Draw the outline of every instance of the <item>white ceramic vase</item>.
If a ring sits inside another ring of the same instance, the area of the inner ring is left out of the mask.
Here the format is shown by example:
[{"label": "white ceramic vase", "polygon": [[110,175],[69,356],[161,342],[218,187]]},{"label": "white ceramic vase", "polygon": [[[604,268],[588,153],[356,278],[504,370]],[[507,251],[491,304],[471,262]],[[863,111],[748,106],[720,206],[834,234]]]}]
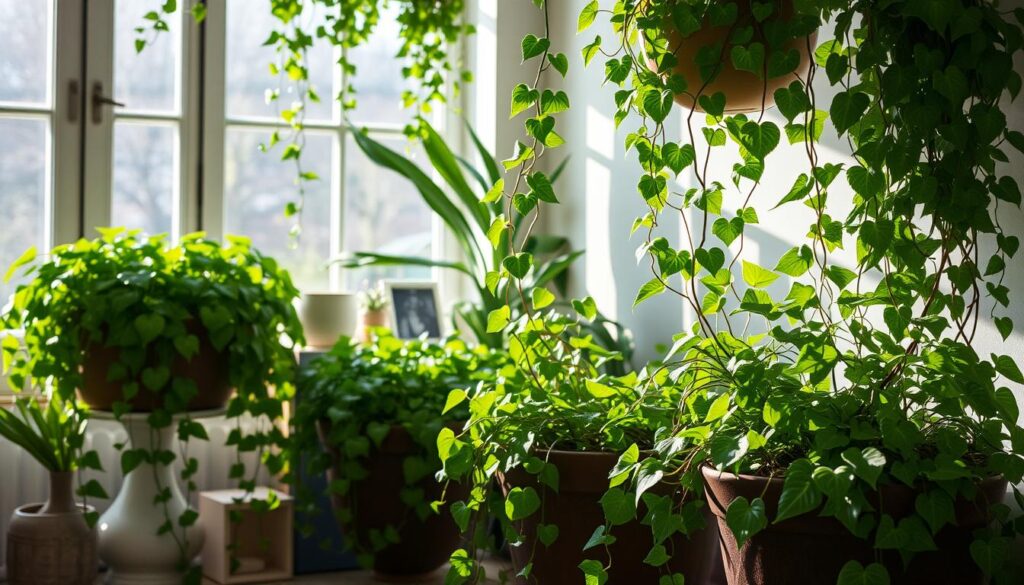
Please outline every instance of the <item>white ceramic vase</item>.
[{"label": "white ceramic vase", "polygon": [[307,347],[320,349],[332,347],[341,336],[354,336],[357,329],[358,304],[356,295],[351,293],[327,292],[303,293],[298,308],[299,317],[304,329]]},{"label": "white ceramic vase", "polygon": [[[110,568],[107,580],[108,585],[181,585],[183,575],[179,570],[182,551],[178,542],[185,542],[185,555],[189,562],[196,558],[203,545],[204,533],[198,522],[184,530],[178,523],[178,519],[188,506],[179,487],[173,465],[141,463],[126,476],[123,486],[114,501],[98,522],[99,534],[98,555]],[[152,429],[147,422],[147,412],[122,415],[121,422],[128,432],[133,447],[148,449],[174,449],[176,423],[160,429]],[[170,489],[170,499],[166,503],[166,513],[163,505],[154,504],[154,499],[162,488]],[[173,526],[173,532],[157,533],[169,516]]]}]

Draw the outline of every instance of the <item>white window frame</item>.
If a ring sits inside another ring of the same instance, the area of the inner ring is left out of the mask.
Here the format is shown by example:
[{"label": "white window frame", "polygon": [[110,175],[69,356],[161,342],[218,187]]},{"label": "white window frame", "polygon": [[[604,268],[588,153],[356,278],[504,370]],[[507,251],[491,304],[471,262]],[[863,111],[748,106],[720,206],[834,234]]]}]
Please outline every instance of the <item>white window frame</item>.
[{"label": "white window frame", "polygon": [[94,227],[111,225],[113,194],[113,133],[115,120],[176,124],[179,130],[176,148],[174,200],[172,206],[171,231],[172,240],[199,228],[198,200],[199,144],[199,102],[202,71],[200,67],[200,26],[183,7],[167,18],[169,27],[179,32],[181,54],[177,69],[178,111],[171,114],[133,110],[128,103],[128,113],[123,113],[117,108],[106,106],[100,108],[101,122],[93,122],[92,90],[95,84],[101,84],[105,95],[119,101],[114,83],[115,0],[90,0],[86,11],[85,66],[82,89],[84,137],[82,187],[83,196],[82,223],[85,237],[95,236]]}]

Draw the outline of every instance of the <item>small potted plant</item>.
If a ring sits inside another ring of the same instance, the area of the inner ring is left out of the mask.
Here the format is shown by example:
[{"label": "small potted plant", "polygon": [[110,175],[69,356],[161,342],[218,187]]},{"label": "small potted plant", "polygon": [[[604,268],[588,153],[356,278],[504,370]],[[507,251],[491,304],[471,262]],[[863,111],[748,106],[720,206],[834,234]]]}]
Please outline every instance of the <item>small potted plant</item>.
[{"label": "small potted plant", "polygon": [[374,328],[388,327],[388,301],[385,290],[381,285],[372,288],[368,288],[359,294],[359,302],[362,325],[360,335],[362,341],[367,343],[371,341]]},{"label": "small potted plant", "polygon": [[[196,512],[188,506],[199,461],[171,445],[209,438],[196,418],[204,413],[224,413],[229,417],[279,418],[292,393],[295,368],[294,345],[302,342],[302,330],[292,303],[298,293],[289,276],[275,261],[252,249],[247,239],[229,236],[225,245],[191,233],[172,246],[164,236],[144,237],[137,230],[103,229],[99,238],[59,246],[41,258],[31,249],[11,269],[11,274],[24,264],[28,281],[18,287],[4,319],[5,329],[24,331],[24,346],[3,345],[11,382],[17,387],[52,386],[57,397],[76,409],[121,420],[131,436],[131,446],[123,448],[120,466],[129,479],[101,522],[99,553],[115,572],[148,573],[166,579],[183,572],[197,572],[190,564],[203,539]],[[227,442],[242,454],[229,473],[245,489],[253,489],[258,469],[247,469],[240,457],[254,453],[270,473],[282,472],[286,462],[274,447],[284,442],[276,427],[268,424],[231,433]],[[153,545],[143,561],[125,543]],[[99,495],[98,484],[82,486],[81,494]],[[152,475],[152,481],[131,481],[131,473]],[[185,470],[180,475],[170,466],[180,458]],[[78,461],[90,461],[96,453],[84,453]],[[184,480],[185,495],[177,487],[178,477]]]},{"label": "small potted plant", "polygon": [[[80,463],[78,455],[83,445],[85,421],[80,414],[56,397],[42,405],[34,398],[19,397],[11,410],[0,406],[0,435],[17,445],[49,471],[49,497],[46,502],[23,505],[14,511],[7,533],[7,578],[9,585],[37,585],[42,583],[68,585],[93,585],[97,577],[96,533],[86,515],[96,516],[92,507],[75,503],[73,496],[74,474]],[[98,459],[89,465],[98,468]]]},{"label": "small potted plant", "polygon": [[505,354],[481,347],[472,348],[454,337],[441,342],[399,340],[385,330],[377,329],[368,345],[345,338],[301,373],[299,390],[303,397],[292,421],[294,448],[310,454],[310,473],[326,473],[333,507],[347,545],[356,552],[361,563],[387,578],[409,577],[431,573],[444,564],[459,543],[460,531],[450,515],[459,511],[440,504],[440,500],[465,498],[467,486],[439,481],[434,476],[441,468],[435,439],[443,428],[460,429],[469,415],[466,405],[445,405],[450,391],[466,393],[482,381],[492,379],[508,364]]}]

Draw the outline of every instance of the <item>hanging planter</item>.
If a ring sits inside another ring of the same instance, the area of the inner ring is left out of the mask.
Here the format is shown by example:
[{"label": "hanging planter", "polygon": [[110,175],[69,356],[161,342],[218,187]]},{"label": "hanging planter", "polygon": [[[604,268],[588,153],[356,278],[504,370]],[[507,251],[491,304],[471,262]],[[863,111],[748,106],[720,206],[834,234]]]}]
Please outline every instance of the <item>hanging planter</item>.
[{"label": "hanging planter", "polygon": [[817,38],[816,19],[803,20],[797,15],[791,0],[761,3],[739,0],[732,3],[711,2],[709,6],[696,6],[680,3],[650,9],[652,18],[661,18],[665,25],[663,30],[649,30],[644,33],[660,36],[648,43],[648,66],[652,71],[666,76],[676,102],[684,107],[702,112],[718,99],[717,94],[724,96],[725,114],[756,112],[774,106],[774,92],[807,75]]}]

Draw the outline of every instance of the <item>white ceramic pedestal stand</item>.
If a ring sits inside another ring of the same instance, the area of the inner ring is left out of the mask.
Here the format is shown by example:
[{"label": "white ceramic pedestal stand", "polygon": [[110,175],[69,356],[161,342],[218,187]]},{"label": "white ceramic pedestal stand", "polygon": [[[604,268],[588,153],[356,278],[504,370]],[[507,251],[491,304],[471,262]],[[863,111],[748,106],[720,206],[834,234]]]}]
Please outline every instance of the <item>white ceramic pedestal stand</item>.
[{"label": "white ceramic pedestal stand", "polygon": [[[181,553],[178,542],[185,535],[187,543],[187,556],[190,562],[197,556],[203,545],[204,533],[198,522],[184,530],[178,523],[178,519],[188,506],[178,485],[176,466],[142,463],[128,474],[118,495],[98,522],[98,555],[109,567],[106,583],[110,585],[181,585],[182,575],[178,570]],[[147,421],[148,413],[130,413],[121,416],[120,421],[127,431],[132,447],[147,449],[158,448],[177,451],[177,423],[184,415],[175,418],[174,423],[162,429],[151,429]],[[153,503],[161,487],[170,488],[171,498],[165,505]],[[224,409],[189,413],[192,419],[196,419],[222,415]],[[169,516],[175,533],[156,534]],[[95,418],[114,420],[111,413],[92,411],[91,415]]]}]

